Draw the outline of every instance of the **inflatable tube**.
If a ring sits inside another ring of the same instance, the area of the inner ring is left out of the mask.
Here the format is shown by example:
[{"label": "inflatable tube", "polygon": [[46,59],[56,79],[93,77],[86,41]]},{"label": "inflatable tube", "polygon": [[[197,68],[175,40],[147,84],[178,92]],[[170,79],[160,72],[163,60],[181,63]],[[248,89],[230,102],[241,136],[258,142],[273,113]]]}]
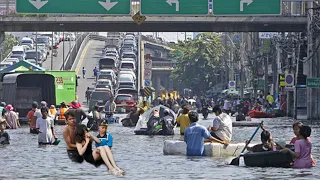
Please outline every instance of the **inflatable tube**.
[{"label": "inflatable tube", "polygon": [[259,122],[245,121],[235,121],[237,122],[232,122],[232,126],[235,127],[256,127],[261,123]]},{"label": "inflatable tube", "polygon": [[[241,151],[244,147],[245,143],[230,144],[227,146],[224,145],[219,143],[205,143],[204,148],[204,154],[205,156],[216,157],[235,156],[236,156],[240,155]],[[184,141],[166,140],[165,139],[163,150],[164,155],[186,155],[186,144]]]},{"label": "inflatable tube", "polygon": [[268,151],[266,152],[258,152],[252,153],[252,152],[244,154],[237,158],[233,159],[230,165],[244,166],[255,167],[290,167],[290,163],[293,162],[292,155],[291,157],[290,153],[285,153],[285,154],[278,151]]}]

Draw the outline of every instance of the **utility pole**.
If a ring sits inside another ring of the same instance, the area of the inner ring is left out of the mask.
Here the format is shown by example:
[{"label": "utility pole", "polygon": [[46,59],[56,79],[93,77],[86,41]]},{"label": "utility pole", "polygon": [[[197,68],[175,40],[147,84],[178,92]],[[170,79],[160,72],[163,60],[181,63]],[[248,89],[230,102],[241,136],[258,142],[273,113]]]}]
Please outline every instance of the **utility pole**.
[{"label": "utility pole", "polygon": [[254,98],[258,97],[257,96],[258,77],[257,76],[258,65],[257,61],[259,54],[259,33],[257,32],[253,32],[253,40],[251,41],[253,41],[252,45],[253,43],[253,48],[254,56],[253,65],[254,83],[253,82],[254,86]]},{"label": "utility pole", "polygon": [[[36,56],[36,65],[39,65],[38,58],[38,45],[37,44],[38,32],[36,32],[36,37],[35,41],[37,42],[35,42],[36,48],[36,54],[35,52]],[[42,63],[41,64],[42,66]]]},{"label": "utility pole", "polygon": [[54,44],[54,33],[52,30],[52,41],[51,54],[51,68],[49,69],[53,70],[53,56],[54,46],[53,48]]},{"label": "utility pole", "polygon": [[[309,9],[307,14],[308,16],[307,21],[308,19],[308,25],[307,29],[308,39],[307,37],[308,43],[307,57],[308,61],[308,69],[307,78],[309,78],[313,77],[312,74],[312,69],[313,71],[312,64],[313,59],[310,59],[313,54],[313,35],[311,29],[312,28],[311,25],[313,18],[313,2],[308,2],[308,4]],[[307,88],[307,119],[312,119],[313,112],[312,107],[313,109],[312,98],[313,98],[312,93],[312,88]]]},{"label": "utility pole", "polygon": [[64,30],[63,33],[63,48],[62,46],[63,52],[63,63],[62,70],[66,69],[65,68],[65,39],[66,41]]},{"label": "utility pole", "polygon": [[242,101],[244,97],[244,81],[245,83],[244,75],[243,70],[244,72],[244,60],[245,44],[243,33],[244,34],[242,31],[241,36],[241,40],[240,55],[240,97]]},{"label": "utility pole", "polygon": [[268,64],[269,54],[266,54],[266,56],[262,58],[264,58],[264,93],[265,97],[267,95],[269,91],[268,88],[269,90],[268,86],[269,82],[268,84]]}]

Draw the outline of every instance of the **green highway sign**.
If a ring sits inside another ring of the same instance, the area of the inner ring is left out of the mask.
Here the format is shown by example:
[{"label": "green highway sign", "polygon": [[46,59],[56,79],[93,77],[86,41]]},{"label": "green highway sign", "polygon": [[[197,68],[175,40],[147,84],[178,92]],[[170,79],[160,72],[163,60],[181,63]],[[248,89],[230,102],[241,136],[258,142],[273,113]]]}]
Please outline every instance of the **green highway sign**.
[{"label": "green highway sign", "polygon": [[266,16],[271,15],[280,15],[281,13],[281,8],[282,0],[214,0],[213,3],[213,14],[216,15],[221,15],[225,16],[230,15],[257,15],[261,16],[266,15]]},{"label": "green highway sign", "polygon": [[166,16],[177,15],[175,16],[184,15],[208,15],[209,13],[209,0],[140,0],[140,11],[141,15],[147,15],[151,16],[153,15]]},{"label": "green highway sign", "polygon": [[30,14],[87,14],[116,15],[131,15],[131,0],[16,0],[16,9],[17,13]]},{"label": "green highway sign", "polygon": [[308,88],[320,88],[320,78],[307,78],[307,80],[306,84]]}]

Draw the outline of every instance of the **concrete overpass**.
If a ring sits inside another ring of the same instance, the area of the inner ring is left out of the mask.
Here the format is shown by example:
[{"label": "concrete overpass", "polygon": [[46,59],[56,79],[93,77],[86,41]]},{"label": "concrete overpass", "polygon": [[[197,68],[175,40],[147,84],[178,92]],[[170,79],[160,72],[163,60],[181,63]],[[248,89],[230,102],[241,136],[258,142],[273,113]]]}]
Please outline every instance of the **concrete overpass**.
[{"label": "concrete overpass", "polygon": [[76,31],[99,32],[150,32],[298,32],[305,31],[307,26],[307,17],[303,16],[282,16],[260,17],[218,17],[214,16],[198,17],[147,17],[147,20],[143,24],[138,25],[133,21],[131,17],[116,17],[94,16],[73,16],[61,17],[57,16],[39,17],[18,17],[17,15],[9,16],[0,16],[0,31]]}]

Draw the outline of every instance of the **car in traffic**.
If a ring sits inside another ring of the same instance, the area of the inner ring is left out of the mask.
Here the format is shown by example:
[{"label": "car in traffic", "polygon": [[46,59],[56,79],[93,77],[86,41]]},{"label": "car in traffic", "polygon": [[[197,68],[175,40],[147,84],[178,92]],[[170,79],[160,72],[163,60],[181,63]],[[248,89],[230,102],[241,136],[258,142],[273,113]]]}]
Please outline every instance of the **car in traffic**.
[{"label": "car in traffic", "polygon": [[20,55],[24,57],[26,56],[24,47],[22,46],[13,46],[12,48],[11,55]]},{"label": "car in traffic", "polygon": [[119,66],[120,71],[125,70],[133,70],[131,71],[136,72],[136,67],[135,62],[129,61],[121,61],[120,68]]},{"label": "car in traffic", "polygon": [[46,60],[48,55],[49,55],[49,51],[48,47],[44,44],[38,44],[37,43],[36,48],[42,52],[44,57],[45,57],[45,61]]},{"label": "car in traffic", "polygon": [[14,64],[19,62],[19,59],[17,58],[13,58],[9,57],[11,58],[7,58],[3,61],[6,62],[12,62]]},{"label": "car in traffic", "polygon": [[136,82],[136,74],[131,70],[123,70],[119,72],[118,75],[119,76],[121,76],[123,74],[128,74],[132,75],[132,76]]},{"label": "car in traffic", "polygon": [[38,60],[38,63],[42,63],[43,62],[45,57],[44,57],[42,52],[39,50],[38,51],[34,50],[30,50],[26,51],[26,58],[25,58],[26,60],[31,59]]},{"label": "car in traffic", "polygon": [[50,38],[46,36],[41,36],[36,38],[36,43],[39,44],[45,44],[49,49],[50,51],[52,48],[52,44]]},{"label": "car in traffic", "polygon": [[2,70],[7,68],[8,67],[12,66],[14,64],[11,62],[1,62],[0,65],[0,71],[2,71]]},{"label": "car in traffic", "polygon": [[118,82],[117,88],[119,89],[122,88],[127,88],[136,89],[136,87],[134,83],[135,82],[127,81],[129,82],[124,81],[122,82]]},{"label": "car in traffic", "polygon": [[89,98],[89,109],[92,110],[95,105],[98,105],[100,111],[103,110],[104,106],[108,100],[112,97],[113,97],[111,90],[107,88],[97,88],[93,90]]},{"label": "car in traffic", "polygon": [[117,95],[118,94],[128,94],[132,95],[135,101],[137,102],[138,100],[138,91],[134,88],[119,88],[116,92],[115,94]]},{"label": "car in traffic", "polygon": [[135,53],[133,52],[123,52],[122,55],[122,61],[124,61],[132,59],[135,61],[133,62],[137,62],[137,57]]},{"label": "car in traffic", "polygon": [[28,37],[24,37],[24,39],[23,37],[20,43],[20,45],[28,45],[32,50],[34,47],[34,43],[33,39],[32,39]]},{"label": "car in traffic", "polygon": [[119,112],[126,112],[131,111],[129,110],[135,106],[135,101],[132,95],[128,94],[117,94],[115,98],[116,108],[117,108],[116,111]]},{"label": "car in traffic", "polygon": [[23,55],[17,54],[13,54],[9,57],[12,58],[14,58],[19,60],[20,61],[25,60],[25,56]]},{"label": "car in traffic", "polygon": [[118,61],[117,63],[117,58],[113,56],[106,56],[102,58],[99,61],[99,68],[100,70],[105,69],[114,69],[118,67],[117,65]]},{"label": "car in traffic", "polygon": [[129,74],[121,74],[123,75],[119,75],[118,80],[118,82],[133,82],[135,85],[135,80],[133,76]]}]

